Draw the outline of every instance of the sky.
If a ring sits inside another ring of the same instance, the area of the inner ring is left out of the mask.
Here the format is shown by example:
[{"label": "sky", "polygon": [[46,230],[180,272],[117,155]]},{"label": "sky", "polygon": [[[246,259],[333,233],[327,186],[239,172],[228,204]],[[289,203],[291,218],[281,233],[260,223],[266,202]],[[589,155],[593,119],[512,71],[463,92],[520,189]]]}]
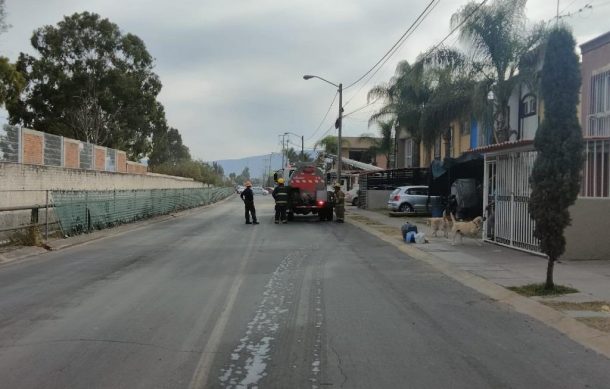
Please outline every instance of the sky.
[{"label": "sky", "polygon": [[[20,52],[35,54],[29,41],[34,30],[45,25],[54,25],[66,15],[84,11],[95,12],[117,24],[124,33],[132,33],[140,37],[155,60],[155,70],[164,85],[158,99],[164,104],[169,125],[178,128],[193,157],[208,161],[266,154],[281,149],[278,135],[287,132],[304,136],[306,149],[326,134],[337,135],[333,125],[338,110],[337,99],[325,121],[320,125],[337,89],[317,79],[303,80],[303,74],[315,74],[337,84],[349,85],[375,64],[398,39],[428,4],[429,0],[88,0],[6,0],[7,22],[13,26],[0,37],[0,54],[15,60]],[[450,31],[450,16],[468,1],[464,0],[441,0],[410,37],[375,75],[344,91],[344,111],[348,113],[365,105],[367,92],[371,87],[388,81],[401,60],[413,61],[418,54],[436,44]],[[571,26],[579,45],[610,30],[610,0],[559,0],[559,11],[567,17],[561,18]],[[367,123],[376,106],[372,105],[344,118],[343,136],[356,136],[377,131],[374,127],[369,128]],[[556,14],[557,2],[553,0],[528,0],[527,14],[531,21],[551,20]],[[295,148],[300,147],[300,138],[291,134],[288,139]],[[457,34],[446,41],[450,44],[457,44]],[[586,4],[593,7],[579,12]],[[7,120],[3,111],[0,120]]]}]

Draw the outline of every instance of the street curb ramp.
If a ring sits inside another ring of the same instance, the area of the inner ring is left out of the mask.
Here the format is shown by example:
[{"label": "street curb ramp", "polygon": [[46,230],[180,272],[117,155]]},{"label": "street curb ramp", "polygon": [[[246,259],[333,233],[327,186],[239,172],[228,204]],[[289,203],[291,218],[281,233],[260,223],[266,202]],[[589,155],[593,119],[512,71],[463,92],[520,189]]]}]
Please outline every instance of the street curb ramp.
[{"label": "street curb ramp", "polygon": [[590,327],[563,313],[524,296],[518,294],[475,274],[462,270],[434,255],[419,249],[413,245],[405,244],[402,240],[392,237],[365,224],[350,218],[345,218],[349,223],[361,229],[394,246],[401,251],[411,257],[427,264],[444,274],[464,285],[494,300],[508,305],[518,312],[531,317],[555,329],[580,344],[610,359],[610,334],[601,331]]}]

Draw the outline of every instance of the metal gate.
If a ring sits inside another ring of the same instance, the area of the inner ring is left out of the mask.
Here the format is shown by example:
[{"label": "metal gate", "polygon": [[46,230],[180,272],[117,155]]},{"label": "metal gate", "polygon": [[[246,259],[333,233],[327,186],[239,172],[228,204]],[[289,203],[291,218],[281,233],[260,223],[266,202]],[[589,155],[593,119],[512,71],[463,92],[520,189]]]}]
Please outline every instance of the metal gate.
[{"label": "metal gate", "polygon": [[523,151],[485,157],[485,194],[484,199],[487,219],[485,223],[485,240],[531,252],[540,253],[539,242],[533,235],[534,223],[529,214],[529,199],[531,192],[529,180],[536,156],[536,151]]}]

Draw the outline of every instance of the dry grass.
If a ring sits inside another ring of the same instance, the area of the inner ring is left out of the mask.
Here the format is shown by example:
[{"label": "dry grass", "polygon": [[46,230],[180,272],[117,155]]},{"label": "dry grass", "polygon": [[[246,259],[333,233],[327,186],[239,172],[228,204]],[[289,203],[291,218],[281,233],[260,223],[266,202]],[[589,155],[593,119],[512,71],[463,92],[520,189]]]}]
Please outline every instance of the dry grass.
[{"label": "dry grass", "polygon": [[555,309],[565,311],[583,311],[606,312],[610,312],[610,303],[603,301],[595,301],[576,303],[577,302],[554,301],[539,301],[543,304]]},{"label": "dry grass", "polygon": [[576,319],[581,322],[582,322],[586,325],[604,332],[610,332],[610,318],[602,317],[581,317]]}]

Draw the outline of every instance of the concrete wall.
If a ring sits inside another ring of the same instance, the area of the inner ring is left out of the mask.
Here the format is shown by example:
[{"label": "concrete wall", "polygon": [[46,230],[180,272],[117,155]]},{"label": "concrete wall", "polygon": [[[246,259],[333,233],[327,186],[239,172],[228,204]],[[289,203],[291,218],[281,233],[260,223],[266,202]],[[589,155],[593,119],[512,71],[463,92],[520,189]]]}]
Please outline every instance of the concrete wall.
[{"label": "concrete wall", "polygon": [[603,259],[610,260],[610,239],[608,239],[610,228],[610,199],[606,198],[579,198],[573,206],[569,209],[572,220],[572,225],[566,228],[564,235],[566,238],[566,251],[563,257],[567,259]]},{"label": "concrete wall", "polygon": [[383,209],[387,208],[387,204],[389,197],[390,193],[392,193],[392,190],[367,190],[366,197],[366,209]]},{"label": "concrete wall", "polygon": [[46,166],[17,164],[0,162],[0,207],[39,204],[44,204],[45,190],[115,190],[190,188],[203,188],[204,184],[188,178],[176,177],[157,174],[129,174],[87,170],[62,168]]}]

